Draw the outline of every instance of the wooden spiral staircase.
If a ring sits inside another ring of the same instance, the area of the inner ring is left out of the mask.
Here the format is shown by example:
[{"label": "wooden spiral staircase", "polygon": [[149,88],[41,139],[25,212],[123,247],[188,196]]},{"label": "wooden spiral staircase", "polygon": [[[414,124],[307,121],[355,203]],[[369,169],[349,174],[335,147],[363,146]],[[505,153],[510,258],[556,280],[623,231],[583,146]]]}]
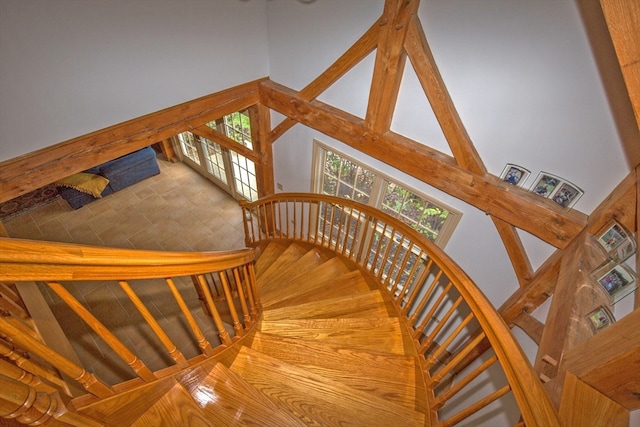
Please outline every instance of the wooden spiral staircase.
[{"label": "wooden spiral staircase", "polygon": [[[380,212],[347,200],[317,195],[281,194],[244,206],[247,250],[194,254],[120,250],[0,238],[0,280],[4,283],[3,314],[0,319],[0,416],[25,424],[169,426],[250,425],[358,425],[377,426],[400,425],[441,426],[486,423],[498,404],[517,410],[505,424],[540,426],[560,425],[558,416],[531,367],[497,313],[468,278],[450,259],[415,231]],[[46,344],[15,291],[22,281],[44,281],[115,350],[135,374],[135,378],[120,384],[107,384]],[[173,362],[153,371],[70,294],[62,283],[89,279],[117,280]],[[137,294],[137,279],[158,279],[180,307],[191,336],[200,350],[196,356],[183,353]],[[183,279],[196,288],[216,330],[216,337],[208,337],[189,311],[179,284]],[[469,360],[470,350],[487,340],[492,348],[479,360]]]}]

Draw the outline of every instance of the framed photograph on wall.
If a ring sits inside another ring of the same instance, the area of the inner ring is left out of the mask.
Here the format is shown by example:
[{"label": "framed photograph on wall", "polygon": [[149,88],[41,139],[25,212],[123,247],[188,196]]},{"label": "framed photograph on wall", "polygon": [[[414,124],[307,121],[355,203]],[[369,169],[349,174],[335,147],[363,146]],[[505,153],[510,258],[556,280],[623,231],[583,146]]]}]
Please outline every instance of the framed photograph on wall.
[{"label": "framed photograph on wall", "polygon": [[599,306],[599,307],[587,314],[586,316],[593,331],[595,333],[609,326],[615,322],[615,318],[609,309],[605,306]]},{"label": "framed photograph on wall", "polygon": [[590,276],[593,281],[599,285],[602,290],[606,293],[611,304],[614,304],[634,291],[637,285],[637,276],[634,271],[623,264],[619,264],[614,260],[608,260],[591,272]]},{"label": "framed photograph on wall", "polygon": [[635,240],[626,228],[614,220],[605,226],[596,236],[598,244],[603,248],[608,258],[614,259],[619,262],[625,261],[627,259],[638,250],[637,249]]},{"label": "framed photograph on wall", "polygon": [[546,172],[540,172],[530,189],[534,193],[549,199],[559,185],[563,180],[555,175],[550,174]]},{"label": "framed photograph on wall", "polygon": [[507,163],[500,176],[500,179],[510,184],[520,187],[522,187],[530,174],[530,171],[520,166],[513,164]]},{"label": "framed photograph on wall", "polygon": [[551,197],[554,202],[563,207],[568,208],[572,207],[583,194],[582,190],[570,183],[565,181],[560,184],[552,195]]}]

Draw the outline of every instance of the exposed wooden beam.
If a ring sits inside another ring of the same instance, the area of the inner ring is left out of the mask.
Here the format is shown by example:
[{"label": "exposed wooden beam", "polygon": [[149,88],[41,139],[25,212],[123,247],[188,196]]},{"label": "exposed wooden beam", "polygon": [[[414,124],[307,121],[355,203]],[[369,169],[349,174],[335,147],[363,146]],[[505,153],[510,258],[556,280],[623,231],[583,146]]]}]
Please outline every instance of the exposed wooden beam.
[{"label": "exposed wooden beam", "polygon": [[252,126],[251,127],[253,148],[258,155],[258,160],[255,164],[256,168],[256,179],[257,183],[258,197],[264,197],[275,193],[275,188],[273,164],[273,157],[272,144],[269,138],[269,133],[271,125],[270,118],[270,110],[262,105],[258,104],[249,108],[249,115]]},{"label": "exposed wooden beam", "polygon": [[380,134],[367,129],[362,119],[316,100],[308,101],[301,98],[297,92],[269,80],[260,82],[260,102],[265,105],[305,125],[337,139],[414,177],[472,205],[483,211],[526,231],[557,247],[565,247],[586,225],[586,216],[576,211],[563,209],[552,201],[508,184],[491,175],[479,176],[457,166],[453,158],[413,140],[391,132]]},{"label": "exposed wooden beam", "polygon": [[544,328],[544,324],[532,316],[527,313],[522,312],[514,321],[514,324],[521,328],[536,344],[539,344],[541,339]]},{"label": "exposed wooden beam", "polygon": [[640,30],[640,2],[636,0],[576,0],[577,7],[583,21],[586,32],[615,123],[618,134],[626,155],[628,167],[632,168],[640,162],[640,107]]},{"label": "exposed wooden beam", "polygon": [[409,30],[405,43],[405,48],[419,80],[457,163],[460,167],[481,175],[486,174],[486,169],[469,136],[457,112],[435,62],[419,19],[414,16],[410,23]]},{"label": "exposed wooden beam", "polygon": [[[310,100],[314,99],[320,94],[328,88],[374,50],[377,45],[379,36],[382,18],[379,18],[356,42],[327,69],[298,93],[303,99]],[[271,131],[269,137],[270,142],[274,142],[297,122],[290,118],[286,118],[281,122]]]},{"label": "exposed wooden beam", "polygon": [[505,246],[508,255],[514,268],[514,269],[521,288],[522,287],[529,283],[533,275],[533,270],[521,240],[517,232],[516,228],[506,222],[495,217],[491,216]]},{"label": "exposed wooden beam", "polygon": [[629,96],[633,105],[638,129],[640,129],[640,10],[640,2],[636,0],[600,0],[601,5],[610,34],[624,78]]},{"label": "exposed wooden beam", "polygon": [[64,177],[171,137],[179,133],[230,113],[244,109],[258,102],[258,80],[257,80],[147,115],[82,136],[0,163],[0,202],[8,200]]},{"label": "exposed wooden beam", "polygon": [[365,127],[377,133],[383,133],[389,130],[396,104],[406,60],[406,53],[403,47],[411,18],[417,11],[419,4],[419,0],[386,0],[382,20],[382,27],[377,49],[365,121]]}]

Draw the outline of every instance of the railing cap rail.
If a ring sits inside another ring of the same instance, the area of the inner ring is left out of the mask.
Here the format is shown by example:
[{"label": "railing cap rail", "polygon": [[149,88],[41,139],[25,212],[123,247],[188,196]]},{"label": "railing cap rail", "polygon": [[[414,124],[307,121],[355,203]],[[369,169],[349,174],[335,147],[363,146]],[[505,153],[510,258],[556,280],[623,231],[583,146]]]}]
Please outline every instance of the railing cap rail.
[{"label": "railing cap rail", "polygon": [[239,267],[255,260],[255,250],[248,248],[230,251],[190,252],[174,252],[97,247],[93,246],[0,237],[0,281],[28,281],[97,280],[158,278],[174,276],[199,274]]}]

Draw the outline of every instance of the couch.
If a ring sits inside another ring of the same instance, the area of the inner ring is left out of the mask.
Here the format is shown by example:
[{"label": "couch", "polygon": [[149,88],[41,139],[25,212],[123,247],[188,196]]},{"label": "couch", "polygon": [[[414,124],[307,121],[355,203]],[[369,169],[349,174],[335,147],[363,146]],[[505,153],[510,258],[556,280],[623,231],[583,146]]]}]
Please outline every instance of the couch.
[{"label": "couch", "polygon": [[[84,171],[84,173],[95,175],[106,178],[108,183],[102,192],[96,195],[103,197],[136,183],[142,180],[160,173],[155,151],[150,147],[146,147],[142,149],[91,168]],[[72,208],[77,209],[95,200],[94,196],[85,192],[69,187],[58,181],[57,186],[58,191],[62,198],[66,200]]]}]

